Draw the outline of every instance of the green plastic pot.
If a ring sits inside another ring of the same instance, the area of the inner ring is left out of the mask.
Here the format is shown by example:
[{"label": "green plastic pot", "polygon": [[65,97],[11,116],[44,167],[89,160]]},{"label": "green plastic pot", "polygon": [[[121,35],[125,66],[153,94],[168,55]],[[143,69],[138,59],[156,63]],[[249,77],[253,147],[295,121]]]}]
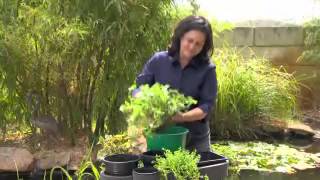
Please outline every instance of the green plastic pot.
[{"label": "green plastic pot", "polygon": [[180,148],[184,149],[186,145],[187,133],[188,135],[189,130],[183,127],[177,126],[172,126],[165,129],[160,132],[147,134],[146,136],[147,142],[147,149],[150,150],[158,150],[167,149],[172,151],[176,151]]}]

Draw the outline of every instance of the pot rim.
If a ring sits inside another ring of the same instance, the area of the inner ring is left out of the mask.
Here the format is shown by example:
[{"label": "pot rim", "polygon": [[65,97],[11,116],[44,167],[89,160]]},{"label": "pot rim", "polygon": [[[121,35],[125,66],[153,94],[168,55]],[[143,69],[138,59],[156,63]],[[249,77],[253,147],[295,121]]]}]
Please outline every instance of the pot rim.
[{"label": "pot rim", "polygon": [[[136,162],[140,160],[140,156],[139,155],[131,154],[116,154],[112,155],[106,155],[102,160],[104,163],[108,163],[123,164],[127,163]],[[120,156],[126,157],[130,157],[130,160],[124,161],[114,161],[111,159],[109,158],[122,157]]]}]

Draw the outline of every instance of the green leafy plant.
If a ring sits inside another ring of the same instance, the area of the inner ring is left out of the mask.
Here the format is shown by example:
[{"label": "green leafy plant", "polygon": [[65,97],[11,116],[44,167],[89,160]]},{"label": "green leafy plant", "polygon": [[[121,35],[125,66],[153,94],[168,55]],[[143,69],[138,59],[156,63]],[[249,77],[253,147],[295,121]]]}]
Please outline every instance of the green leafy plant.
[{"label": "green leafy plant", "polygon": [[[165,157],[161,157],[157,156],[156,159],[155,167],[161,172],[162,176],[166,179],[168,174],[171,173],[174,175],[177,180],[184,180],[188,179],[193,180],[198,179],[201,177],[197,165],[200,159],[200,156],[195,153],[197,152],[190,152],[186,150],[179,149],[179,150],[172,152],[168,150],[165,150]],[[207,176],[204,178],[207,179]]]},{"label": "green leafy plant", "polygon": [[[86,161],[82,163],[80,167],[76,172],[75,174],[77,175],[77,179],[100,179],[100,173],[98,169],[92,162],[93,161]],[[67,170],[60,166],[56,166],[52,168],[50,172],[50,180],[54,179],[53,178],[53,174],[55,170],[59,170],[60,169],[64,175],[65,175],[67,180],[71,180],[74,179],[69,173]],[[90,168],[92,171],[93,172],[88,172],[86,171]],[[44,180],[45,178],[46,174],[45,176],[44,174]]]},{"label": "green leafy plant", "polygon": [[218,142],[212,145],[212,149],[217,153],[222,155],[228,158],[230,162],[229,170],[231,174],[237,174],[242,169],[251,169],[261,171],[272,171],[288,173],[294,173],[295,171],[294,166],[298,164],[308,165],[315,168],[317,160],[319,163],[320,159],[314,154],[308,153],[300,151],[283,144],[270,144],[262,142],[245,142],[245,143],[226,141],[227,142]]},{"label": "green leafy plant", "polygon": [[[100,174],[99,170],[94,164],[92,161],[85,161],[85,162],[81,164],[80,168],[78,169],[76,173],[79,180],[80,179],[90,179],[90,177],[94,179],[100,179]],[[91,169],[92,172],[87,172],[88,169]]]},{"label": "green leafy plant", "polygon": [[139,97],[133,97],[130,92],[137,87],[133,86],[130,89],[128,100],[124,102],[125,103],[120,106],[120,110],[127,115],[128,126],[135,128],[141,128],[149,132],[154,131],[162,125],[167,122],[169,122],[169,118],[173,116],[175,113],[186,110],[190,106],[198,102],[191,97],[187,97],[183,95],[176,90],[170,89],[168,85],[162,85],[157,83],[152,86],[147,85],[143,85],[139,87],[140,91],[139,93]]},{"label": "green leafy plant", "polygon": [[110,135],[105,138],[100,137],[98,143],[102,145],[102,149],[98,151],[98,157],[99,157],[107,155],[119,154],[126,153],[131,153],[132,151],[132,143],[128,135],[126,134],[120,134],[116,135]]}]

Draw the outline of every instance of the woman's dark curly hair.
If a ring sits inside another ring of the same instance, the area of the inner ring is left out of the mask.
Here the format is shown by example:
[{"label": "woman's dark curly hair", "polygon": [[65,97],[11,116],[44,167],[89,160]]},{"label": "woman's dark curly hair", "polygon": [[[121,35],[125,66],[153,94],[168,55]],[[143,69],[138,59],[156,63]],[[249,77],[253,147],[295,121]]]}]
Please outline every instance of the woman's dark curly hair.
[{"label": "woman's dark curly hair", "polygon": [[201,61],[205,62],[209,62],[209,60],[213,52],[214,48],[213,43],[213,39],[211,26],[207,19],[201,16],[188,16],[179,22],[176,28],[175,27],[174,33],[171,39],[171,43],[168,49],[168,52],[171,57],[179,57],[180,47],[180,42],[183,35],[189,31],[194,30],[198,30],[204,33],[206,37],[206,40],[202,49],[200,53],[193,58],[195,58]]}]

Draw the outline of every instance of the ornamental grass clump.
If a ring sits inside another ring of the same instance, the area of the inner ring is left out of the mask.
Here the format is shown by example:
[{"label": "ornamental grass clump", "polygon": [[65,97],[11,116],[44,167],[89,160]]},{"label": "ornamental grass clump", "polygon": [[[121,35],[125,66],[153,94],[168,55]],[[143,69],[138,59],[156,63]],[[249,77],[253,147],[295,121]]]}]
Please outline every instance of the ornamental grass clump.
[{"label": "ornamental grass clump", "polygon": [[185,96],[174,89],[170,89],[168,85],[162,85],[157,83],[152,86],[146,85],[141,85],[140,88],[139,97],[134,97],[131,95],[133,90],[137,88],[133,85],[130,89],[128,99],[120,107],[120,111],[124,113],[127,117],[128,127],[134,129],[141,129],[146,132],[153,132],[161,126],[165,124],[170,122],[170,118],[175,114],[186,110],[192,105],[198,102],[191,97]]},{"label": "ornamental grass clump", "polygon": [[216,136],[226,138],[236,137],[245,138],[249,138],[255,135],[255,127],[251,125],[257,125],[258,121],[262,119],[264,120],[273,119],[290,120],[296,113],[296,100],[298,89],[298,84],[293,75],[288,73],[282,68],[274,67],[267,59],[255,57],[245,58],[236,49],[224,49],[216,51],[213,57],[215,63],[217,67],[217,75],[219,84],[218,91],[217,103],[212,124],[213,132]]}]

